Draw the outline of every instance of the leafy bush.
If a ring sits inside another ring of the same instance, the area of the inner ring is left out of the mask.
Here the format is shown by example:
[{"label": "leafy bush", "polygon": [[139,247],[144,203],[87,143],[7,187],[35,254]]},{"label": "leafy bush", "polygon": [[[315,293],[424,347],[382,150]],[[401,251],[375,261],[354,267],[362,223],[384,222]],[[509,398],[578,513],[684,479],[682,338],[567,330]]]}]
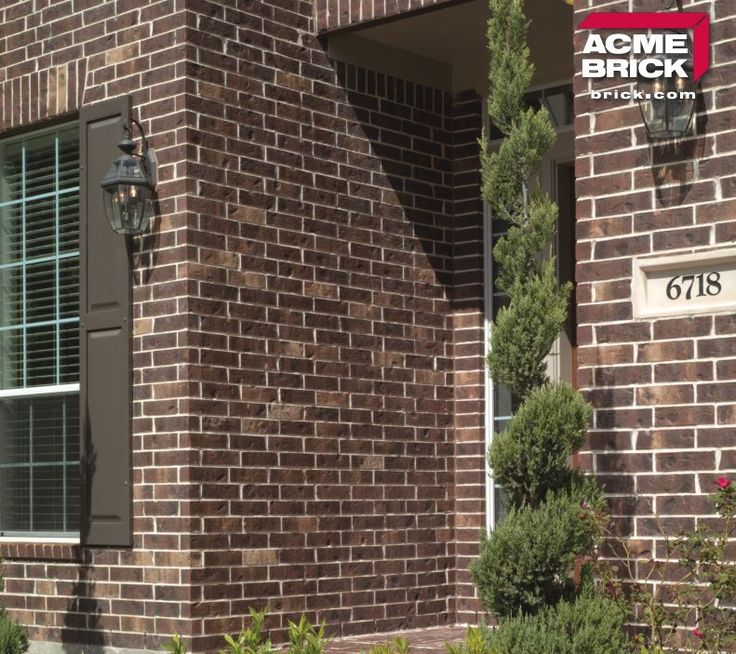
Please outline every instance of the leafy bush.
[{"label": "leafy bush", "polygon": [[180,634],[176,633],[171,637],[169,641],[163,644],[162,646],[165,650],[171,654],[187,654],[187,646],[185,641],[181,638]]},{"label": "leafy bush", "polygon": [[410,650],[409,641],[403,638],[394,637],[390,644],[381,644],[373,646],[368,652],[367,654],[409,654]]},{"label": "leafy bush", "polygon": [[446,648],[449,654],[498,654],[491,650],[491,643],[492,633],[490,629],[483,624],[478,627],[471,627],[467,630],[465,641],[457,645],[448,643],[446,644]]},{"label": "leafy bush", "polygon": [[501,616],[513,616],[520,612],[535,613],[545,606],[571,597],[574,591],[572,576],[575,558],[593,550],[599,531],[596,516],[605,502],[602,491],[592,480],[580,479],[570,492],[550,496],[540,507],[512,508],[504,521],[488,536],[482,537],[480,557],[471,563],[472,578],[487,609]]},{"label": "leafy bush", "polygon": [[229,635],[225,635],[226,647],[220,654],[270,654],[274,651],[270,640],[264,640],[262,633],[266,615],[265,609],[261,611],[257,611],[250,607],[251,624],[249,628],[240,632],[236,639]]},{"label": "leafy bush", "polygon": [[289,646],[287,650],[287,654],[324,654],[328,640],[325,634],[325,626],[323,623],[318,629],[311,624],[303,614],[298,624],[289,621]]},{"label": "leafy bush", "polygon": [[25,629],[12,620],[5,611],[0,611],[0,654],[23,654],[29,647],[27,635]]},{"label": "leafy bush", "polygon": [[[273,646],[270,639],[264,639],[263,630],[266,617],[266,610],[258,611],[250,608],[251,626],[241,632],[236,636],[224,635],[225,649],[220,651],[220,654],[275,654],[280,651]],[[303,614],[298,623],[288,622],[288,629],[289,644],[285,654],[324,654],[329,639],[325,636],[325,624],[318,628],[312,625]],[[162,647],[171,654],[186,654],[188,648],[180,635],[176,634]],[[17,654],[14,652],[6,652],[0,649],[0,654]],[[405,654],[404,650],[398,650],[396,654]]]},{"label": "leafy bush", "polygon": [[[600,536],[605,500],[597,485],[569,468],[567,459],[582,443],[593,409],[566,383],[549,383],[547,358],[566,321],[572,285],[558,280],[554,244],[559,211],[555,202],[545,195],[537,180],[542,162],[557,138],[547,109],[527,107],[524,98],[534,71],[527,44],[528,20],[524,12],[524,0],[489,0],[491,17],[487,31],[490,57],[488,111],[491,122],[504,136],[499,146],[491,149],[486,134],[481,140],[482,193],[496,217],[509,227],[493,249],[497,289],[508,296],[508,305],[498,312],[492,329],[488,368],[495,383],[505,385],[520,406],[505,432],[497,435],[488,455],[497,480],[510,497],[511,511],[490,535],[482,537],[480,557],[471,564],[472,578],[487,609],[503,618],[537,614],[563,600],[572,602],[578,591],[572,578],[576,560],[593,555]],[[473,632],[474,648],[485,648],[482,632]]]},{"label": "leafy bush", "polygon": [[[608,548],[617,559],[615,564],[599,560],[597,571],[608,594],[615,599],[644,626],[635,636],[638,654],[662,654],[671,650],[716,654],[736,651],[736,570],[731,549],[736,537],[736,484],[725,476],[714,481],[719,488],[710,499],[721,520],[701,520],[694,530],[673,539],[665,530],[658,514],[654,519],[663,541],[663,559],[655,560],[649,550],[638,548],[627,539],[611,531],[606,532]],[[653,583],[662,579],[668,583]]]},{"label": "leafy bush", "polygon": [[567,383],[546,385],[531,392],[512,419],[505,431],[495,436],[489,451],[489,461],[496,479],[508,494],[512,503],[517,506],[536,505],[543,501],[549,491],[569,487],[572,473],[568,465],[568,457],[582,445],[592,414],[591,406]]}]

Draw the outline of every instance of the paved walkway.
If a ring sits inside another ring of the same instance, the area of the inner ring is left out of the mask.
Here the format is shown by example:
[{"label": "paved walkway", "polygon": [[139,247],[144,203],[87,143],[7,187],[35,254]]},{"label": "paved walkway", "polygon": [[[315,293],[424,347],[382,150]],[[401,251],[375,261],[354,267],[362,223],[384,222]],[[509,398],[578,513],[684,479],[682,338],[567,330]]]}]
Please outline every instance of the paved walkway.
[{"label": "paved walkway", "polygon": [[466,629],[462,627],[440,627],[442,628],[423,629],[384,634],[356,637],[333,641],[328,648],[328,654],[358,654],[368,651],[374,644],[388,643],[395,635],[407,639],[410,643],[410,654],[446,654],[445,642],[458,643],[464,639]]}]

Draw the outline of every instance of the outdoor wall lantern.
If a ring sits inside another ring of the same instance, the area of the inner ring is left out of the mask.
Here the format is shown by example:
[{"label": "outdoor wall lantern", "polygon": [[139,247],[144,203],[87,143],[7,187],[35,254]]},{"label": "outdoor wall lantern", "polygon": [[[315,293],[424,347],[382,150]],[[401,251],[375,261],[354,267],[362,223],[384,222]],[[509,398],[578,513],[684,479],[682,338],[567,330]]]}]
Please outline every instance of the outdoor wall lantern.
[{"label": "outdoor wall lantern", "polygon": [[644,123],[650,138],[654,140],[677,138],[685,136],[690,129],[695,110],[697,85],[692,79],[692,67],[687,67],[688,77],[662,78],[650,79],[639,77],[637,87],[639,104]]},{"label": "outdoor wall lantern", "polygon": [[144,234],[148,229],[153,208],[153,200],[156,184],[156,159],[153,150],[148,148],[148,141],[139,122],[132,120],[141,132],[142,154],[135,154],[136,145],[131,139],[131,129],[126,126],[127,135],[117,146],[124,153],[113,162],[107,174],[101,183],[104,195],[104,205],[107,218],[112,228],[116,233],[134,235]]}]

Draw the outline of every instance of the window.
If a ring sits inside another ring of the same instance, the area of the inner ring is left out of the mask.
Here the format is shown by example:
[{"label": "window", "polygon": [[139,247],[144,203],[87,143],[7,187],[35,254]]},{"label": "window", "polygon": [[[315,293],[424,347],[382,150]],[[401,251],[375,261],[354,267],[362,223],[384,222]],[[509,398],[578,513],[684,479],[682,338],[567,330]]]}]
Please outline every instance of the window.
[{"label": "window", "polygon": [[0,536],[30,535],[75,536],[79,530],[79,197],[79,137],[77,125],[67,125],[0,141]]},{"label": "window", "polygon": [[[486,312],[485,323],[486,327],[485,334],[486,347],[490,346],[491,327],[502,307],[508,305],[508,296],[500,292],[495,284],[494,265],[492,254],[493,249],[509,228],[507,223],[491,215],[489,208],[486,204],[484,220],[485,278],[485,302]],[[490,445],[494,434],[504,430],[518,407],[518,401],[506,386],[493,383],[490,377],[486,376],[485,396],[486,408],[486,450]],[[487,503],[486,520],[486,528],[490,531],[505,518],[508,507],[507,497],[503,489],[489,473],[486,480],[486,499]]]}]

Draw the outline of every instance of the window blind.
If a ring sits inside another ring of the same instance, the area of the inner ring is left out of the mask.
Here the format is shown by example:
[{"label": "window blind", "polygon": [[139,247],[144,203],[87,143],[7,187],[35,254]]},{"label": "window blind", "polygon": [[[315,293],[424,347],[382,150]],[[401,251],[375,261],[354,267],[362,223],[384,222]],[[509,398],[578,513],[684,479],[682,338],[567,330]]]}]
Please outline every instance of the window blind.
[{"label": "window blind", "polygon": [[0,142],[0,536],[31,533],[62,534],[78,532],[79,524],[79,137],[77,125],[69,125]]}]

